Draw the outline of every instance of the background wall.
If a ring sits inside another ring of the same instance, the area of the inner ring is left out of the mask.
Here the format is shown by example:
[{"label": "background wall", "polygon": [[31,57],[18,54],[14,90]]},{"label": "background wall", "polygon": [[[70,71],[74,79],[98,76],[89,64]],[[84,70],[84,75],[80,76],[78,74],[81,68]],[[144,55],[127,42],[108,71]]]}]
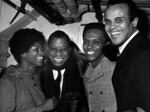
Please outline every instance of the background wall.
[{"label": "background wall", "polygon": [[[52,24],[48,21],[42,16],[39,16],[36,21],[31,22],[30,24],[25,27],[32,28],[34,28],[42,32],[43,32],[44,35],[46,39],[47,40],[50,34],[56,30],[62,30],[66,32],[74,42],[78,45],[82,52],[82,31],[85,23],[86,25],[87,23],[97,21],[95,17],[95,13],[93,12],[89,12],[82,15],[82,21],[78,23],[63,25],[65,26],[57,26],[54,24]],[[17,11],[1,0],[0,1],[0,33],[4,31],[6,29],[10,27],[11,25],[9,24],[12,19]],[[14,60],[12,55],[11,54],[7,61],[7,66],[11,64],[16,64],[16,61]],[[24,16],[24,15],[20,13],[18,17],[15,19],[14,24]],[[20,6],[20,0],[13,0],[13,2],[19,6]],[[147,15],[148,23],[146,23],[146,25],[150,26],[150,15]],[[147,27],[143,24],[145,24],[145,20],[140,23],[142,24],[142,28],[146,28],[147,31]],[[33,8],[28,5],[26,7],[27,10],[31,11],[32,9]],[[148,28],[148,37],[150,37],[150,31]]]},{"label": "background wall", "polygon": [[[34,21],[25,27],[32,28],[34,28],[42,32],[43,32],[44,35],[46,39],[47,40],[50,34],[56,30],[62,30],[66,32],[74,42],[78,45],[82,52],[82,37],[81,37],[84,24],[88,24],[86,23],[97,21],[95,17],[95,13],[91,12],[87,13],[85,13],[82,18],[82,21],[78,23],[63,25],[65,26],[57,26],[54,24],[52,24],[48,21],[42,16],[38,17],[37,20],[38,21]],[[4,2],[2,2],[1,12],[0,21],[0,32],[1,32],[7,28],[11,26],[9,23],[12,19],[14,16],[16,12],[16,10],[11,7]],[[16,61],[14,60],[12,54],[8,59],[8,65],[12,64],[16,64]],[[20,18],[24,15],[20,13],[19,15],[14,22],[14,23],[20,19]],[[32,10],[32,9],[28,4],[26,9]],[[16,2],[18,5],[19,7],[20,2],[16,0]]]}]

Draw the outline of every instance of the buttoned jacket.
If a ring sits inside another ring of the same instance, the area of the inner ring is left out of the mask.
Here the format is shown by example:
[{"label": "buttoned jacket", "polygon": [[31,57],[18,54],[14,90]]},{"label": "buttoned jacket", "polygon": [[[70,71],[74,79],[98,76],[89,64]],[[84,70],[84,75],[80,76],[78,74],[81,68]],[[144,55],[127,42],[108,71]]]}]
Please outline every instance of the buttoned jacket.
[{"label": "buttoned jacket", "polygon": [[115,65],[115,62],[112,62],[105,57],[103,57],[99,63],[96,68],[93,68],[91,64],[90,63],[87,69],[83,78],[84,79],[84,83],[86,90],[86,94],[88,98],[90,112],[104,112],[102,111],[109,112],[115,112],[116,110],[116,101],[113,86],[112,88],[112,83],[111,79]]}]

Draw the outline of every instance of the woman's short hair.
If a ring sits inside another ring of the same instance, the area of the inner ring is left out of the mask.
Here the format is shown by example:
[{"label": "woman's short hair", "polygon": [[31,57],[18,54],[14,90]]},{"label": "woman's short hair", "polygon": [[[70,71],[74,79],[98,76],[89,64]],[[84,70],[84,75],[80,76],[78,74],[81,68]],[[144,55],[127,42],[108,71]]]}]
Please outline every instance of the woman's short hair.
[{"label": "woman's short hair", "polygon": [[21,63],[21,54],[26,53],[24,52],[28,52],[28,51],[33,44],[34,46],[34,43],[39,42],[43,47],[45,42],[45,38],[43,34],[43,33],[35,29],[31,29],[27,28],[25,29],[21,29],[15,32],[12,37],[9,41],[9,44],[10,50],[15,59],[18,63]]}]

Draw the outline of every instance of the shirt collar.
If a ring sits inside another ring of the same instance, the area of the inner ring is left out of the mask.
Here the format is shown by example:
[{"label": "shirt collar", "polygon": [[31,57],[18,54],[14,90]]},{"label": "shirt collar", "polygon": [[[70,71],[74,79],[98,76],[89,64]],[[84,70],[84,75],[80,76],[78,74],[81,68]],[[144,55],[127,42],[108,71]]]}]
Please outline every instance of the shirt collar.
[{"label": "shirt collar", "polygon": [[[54,69],[52,70],[55,81],[58,75],[58,71]],[[65,69],[62,69],[61,71],[61,75],[63,75],[65,71]]]},{"label": "shirt collar", "polygon": [[128,38],[126,42],[118,48],[119,50],[120,55],[122,53],[124,49],[127,45],[133,38],[134,36],[135,38],[135,34],[136,36],[139,32],[139,30],[137,30],[129,37],[131,38]]}]

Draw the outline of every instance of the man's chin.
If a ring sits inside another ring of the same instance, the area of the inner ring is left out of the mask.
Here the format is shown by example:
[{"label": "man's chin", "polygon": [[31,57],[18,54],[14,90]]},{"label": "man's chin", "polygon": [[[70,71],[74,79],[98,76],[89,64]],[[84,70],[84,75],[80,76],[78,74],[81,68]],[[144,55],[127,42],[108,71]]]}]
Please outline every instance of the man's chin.
[{"label": "man's chin", "polygon": [[59,67],[63,66],[64,63],[53,63],[55,67],[56,66]]},{"label": "man's chin", "polygon": [[93,57],[88,57],[89,62],[90,61],[93,61],[97,58]]},{"label": "man's chin", "polygon": [[37,66],[42,66],[42,62],[41,62],[37,64],[35,65]]}]

